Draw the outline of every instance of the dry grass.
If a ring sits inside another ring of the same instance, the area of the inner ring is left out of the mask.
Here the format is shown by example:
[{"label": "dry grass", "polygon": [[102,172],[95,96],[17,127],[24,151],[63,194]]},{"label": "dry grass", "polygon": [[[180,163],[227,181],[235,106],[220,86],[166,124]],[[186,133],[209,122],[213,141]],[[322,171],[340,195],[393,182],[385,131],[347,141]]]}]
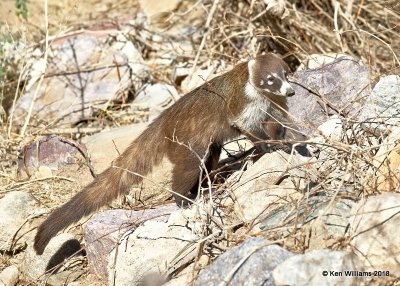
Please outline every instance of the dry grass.
[{"label": "dry grass", "polygon": [[[286,1],[286,16],[282,19],[265,11],[265,5],[259,1],[249,1],[250,5],[244,1],[233,1],[234,5],[227,5],[226,1],[211,1],[218,6],[214,12],[209,31],[203,36],[206,37],[204,48],[200,46],[202,55],[218,59],[222,57],[235,58],[245,58],[249,55],[253,55],[266,50],[275,50],[283,54],[294,54],[303,60],[308,54],[319,53],[346,53],[362,59],[364,63],[369,64],[373,72],[395,72],[399,67],[400,63],[398,59],[400,51],[399,38],[400,7],[396,1],[373,1],[369,0],[349,1],[299,0],[295,1]],[[211,2],[206,9],[211,11]]]}]

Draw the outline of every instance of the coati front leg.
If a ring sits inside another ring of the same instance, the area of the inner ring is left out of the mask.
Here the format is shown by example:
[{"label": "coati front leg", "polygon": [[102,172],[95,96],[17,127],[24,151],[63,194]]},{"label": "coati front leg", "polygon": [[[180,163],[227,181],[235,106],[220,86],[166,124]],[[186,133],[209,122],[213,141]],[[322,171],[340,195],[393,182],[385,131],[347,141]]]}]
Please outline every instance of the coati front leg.
[{"label": "coati front leg", "polygon": [[[278,136],[271,136],[276,134],[278,129],[275,123],[269,122],[265,122],[264,124],[260,124],[259,128],[250,131],[246,130],[240,130],[242,134],[246,136],[253,144],[256,150],[256,154],[257,160],[260,155],[269,151],[270,150],[269,145],[264,141],[269,140],[278,140],[283,139]],[[244,155],[249,155],[250,153],[254,153],[254,149],[251,149],[244,153]]]},{"label": "coati front leg", "polygon": [[281,144],[278,142],[274,142],[268,143],[264,142],[268,140],[276,141],[283,140],[285,136],[286,128],[279,122],[271,118],[261,124],[261,128],[253,133],[256,135],[250,136],[250,139],[253,143],[259,152],[264,153],[271,151],[271,146],[277,145]]},{"label": "coati front leg", "polygon": [[[222,150],[222,146],[219,144],[214,143],[209,146],[208,150],[207,159],[205,162],[205,166],[208,174],[209,175],[211,182],[214,182],[214,180],[217,174],[213,171],[217,170],[220,157]],[[206,182],[207,184],[207,178],[204,178],[203,179],[202,182],[206,184],[203,184],[204,187],[207,187]],[[205,177],[207,174],[203,174],[204,176],[202,177]]]},{"label": "coati front leg", "polygon": [[270,151],[270,145],[264,141],[272,139],[263,128],[259,128],[261,129],[253,131],[250,133],[246,134],[247,138],[253,143],[255,150],[255,154],[254,151],[252,152],[254,156],[252,160],[257,161],[264,154]]},{"label": "coati front leg", "polygon": [[272,140],[283,140],[285,136],[286,132],[286,128],[280,123],[273,119],[270,119],[263,123],[263,129],[268,137]]},{"label": "coati front leg", "polygon": [[298,145],[294,147],[293,142],[307,141],[307,137],[299,131],[298,132],[299,128],[291,121],[287,119],[284,123],[276,121],[271,119],[263,123],[263,127],[265,131],[267,136],[271,139],[275,141],[281,141],[279,142],[274,142],[269,145],[271,145],[269,149],[273,151],[278,149],[282,150],[287,153],[290,153],[293,147],[301,154],[304,156],[309,156],[309,153],[307,149],[305,144]]},{"label": "coati front leg", "polygon": [[239,129],[241,133],[245,135],[254,145],[254,149],[251,149],[243,153],[242,156],[247,156],[251,154],[254,156],[252,160],[257,161],[264,154],[271,151],[271,145],[280,145],[280,142],[268,143],[264,141],[271,140],[277,141],[279,140],[283,140],[286,132],[286,128],[280,123],[274,119],[270,118],[258,126],[249,131],[250,130],[244,130],[235,125],[232,126]]}]

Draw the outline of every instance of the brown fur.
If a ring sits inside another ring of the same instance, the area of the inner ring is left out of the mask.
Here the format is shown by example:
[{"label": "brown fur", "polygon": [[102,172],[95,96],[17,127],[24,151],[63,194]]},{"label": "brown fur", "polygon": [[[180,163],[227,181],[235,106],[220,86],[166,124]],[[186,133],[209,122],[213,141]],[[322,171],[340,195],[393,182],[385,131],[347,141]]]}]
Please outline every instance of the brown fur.
[{"label": "brown fur", "polygon": [[[223,143],[243,133],[252,134],[260,134],[259,130],[241,130],[233,123],[240,115],[252,99],[245,96],[245,85],[249,77],[248,66],[246,62],[236,66],[233,70],[215,78],[190,92],[165,111],[113,162],[112,166],[103,172],[91,183],[64,205],[52,212],[49,216],[40,226],[35,237],[34,248],[38,254],[42,254],[50,239],[67,226],[90,214],[119,196],[128,193],[132,184],[137,184],[151,171],[153,166],[158,164],[165,155],[174,164],[172,183],[172,188],[176,202],[180,204],[185,202],[183,197],[188,196],[199,180],[200,168],[199,158],[206,158],[206,166],[209,171],[216,167]],[[272,65],[278,65],[278,69],[286,68],[285,64],[276,56],[269,54],[264,56],[259,56],[256,60],[265,66],[257,66],[258,72],[265,72]],[[286,108],[285,100],[266,93],[262,95],[277,101],[282,108]],[[268,136],[274,138],[273,133]]]}]

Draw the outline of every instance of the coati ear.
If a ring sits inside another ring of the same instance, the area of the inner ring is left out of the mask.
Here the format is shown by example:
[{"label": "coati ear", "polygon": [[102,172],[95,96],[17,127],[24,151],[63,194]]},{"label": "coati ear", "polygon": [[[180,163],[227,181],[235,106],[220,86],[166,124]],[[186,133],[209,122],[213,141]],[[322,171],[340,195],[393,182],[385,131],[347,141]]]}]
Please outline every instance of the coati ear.
[{"label": "coati ear", "polygon": [[249,76],[249,80],[253,85],[254,83],[253,78],[255,67],[256,62],[255,59],[251,59],[253,60],[248,61],[248,68]]},{"label": "coati ear", "polygon": [[252,72],[255,66],[256,61],[254,60],[256,59],[252,59],[248,61],[248,66],[249,72]]}]

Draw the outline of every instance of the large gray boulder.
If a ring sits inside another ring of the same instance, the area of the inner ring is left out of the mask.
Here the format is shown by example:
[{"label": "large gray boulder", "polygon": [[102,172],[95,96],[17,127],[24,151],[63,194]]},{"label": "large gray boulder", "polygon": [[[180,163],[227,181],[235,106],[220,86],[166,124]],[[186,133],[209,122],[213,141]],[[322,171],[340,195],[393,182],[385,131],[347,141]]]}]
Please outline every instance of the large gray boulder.
[{"label": "large gray boulder", "polygon": [[288,98],[288,110],[291,117],[298,125],[300,131],[308,135],[315,133],[318,126],[325,122],[331,115],[338,114],[342,116],[349,116],[358,114],[370,92],[370,84],[369,71],[367,66],[363,65],[356,60],[348,57],[341,57],[330,63],[316,69],[302,70],[296,72],[293,76],[293,86],[296,92],[295,96]]}]

